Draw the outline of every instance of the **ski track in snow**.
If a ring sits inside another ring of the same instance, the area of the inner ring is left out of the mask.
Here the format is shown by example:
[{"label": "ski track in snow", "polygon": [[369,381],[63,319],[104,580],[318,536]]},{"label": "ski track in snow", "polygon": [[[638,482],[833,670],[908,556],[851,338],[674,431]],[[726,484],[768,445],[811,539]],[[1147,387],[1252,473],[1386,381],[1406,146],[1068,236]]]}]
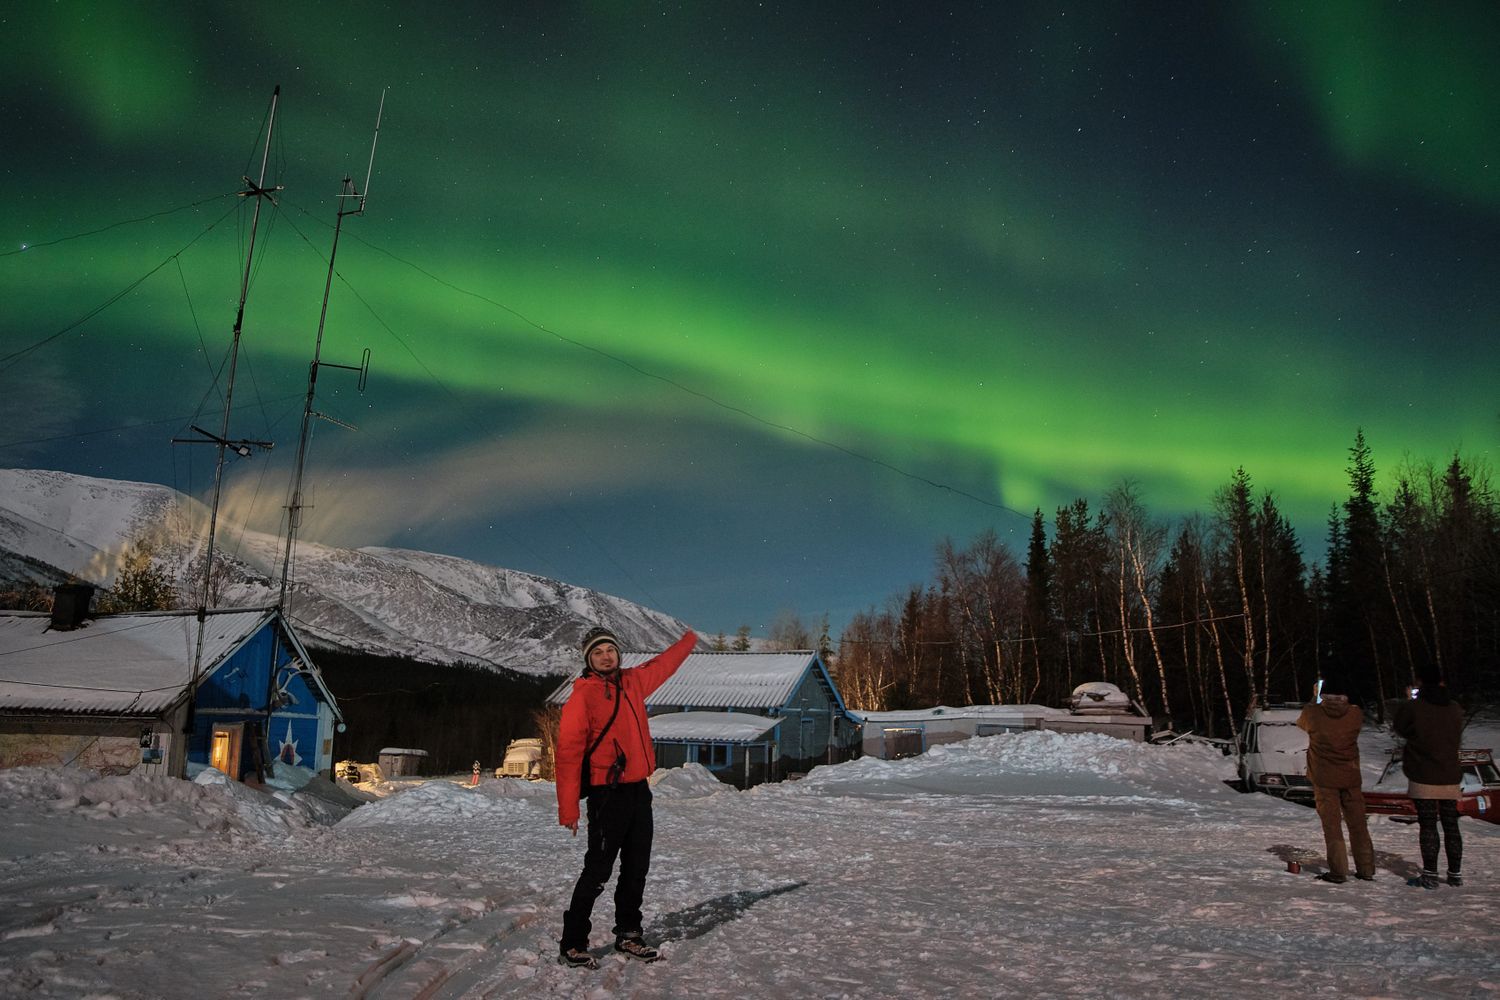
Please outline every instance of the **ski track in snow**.
[{"label": "ski track in snow", "polygon": [[[1416,827],[1371,818],[1380,865],[1376,882],[1328,886],[1311,877],[1325,865],[1313,810],[1227,789],[1234,762],[1198,746],[1150,747],[1091,736],[1036,733],[971,740],[901,762],[867,760],[816,770],[804,780],[736,793],[695,767],[656,776],[656,847],[646,900],[648,936],[662,942],[663,962],[631,963],[605,948],[613,911],[611,884],[594,911],[598,972],[554,964],[561,915],[585,846],[556,825],[552,785],[489,780],[477,789],[435,780],[362,807],[331,828],[308,823],[283,804],[257,805],[255,792],[179,782],[140,801],[125,778],[96,782],[28,769],[0,774],[0,995],[52,997],[586,997],[1242,997],[1326,995],[1476,997],[1500,993],[1500,927],[1490,902],[1500,855],[1500,826],[1464,820],[1466,887],[1425,892],[1404,885],[1417,857]],[[1304,861],[1300,877],[1284,871],[1289,856]]]}]

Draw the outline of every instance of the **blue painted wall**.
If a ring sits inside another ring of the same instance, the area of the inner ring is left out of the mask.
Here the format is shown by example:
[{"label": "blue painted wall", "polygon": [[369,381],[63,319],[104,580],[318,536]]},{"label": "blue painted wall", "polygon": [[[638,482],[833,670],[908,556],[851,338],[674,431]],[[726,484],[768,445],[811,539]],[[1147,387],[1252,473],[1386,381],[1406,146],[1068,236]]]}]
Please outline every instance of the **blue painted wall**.
[{"label": "blue painted wall", "polygon": [[245,734],[236,776],[254,766],[252,734],[265,723],[268,698],[277,697],[286,702],[272,711],[266,734],[268,754],[271,758],[311,769],[320,769],[320,747],[332,737],[330,711],[318,711],[324,700],[321,692],[290,666],[294,654],[285,640],[279,641],[275,620],[267,622],[199,685],[187,759],[207,766],[211,734],[215,725],[245,723]]}]

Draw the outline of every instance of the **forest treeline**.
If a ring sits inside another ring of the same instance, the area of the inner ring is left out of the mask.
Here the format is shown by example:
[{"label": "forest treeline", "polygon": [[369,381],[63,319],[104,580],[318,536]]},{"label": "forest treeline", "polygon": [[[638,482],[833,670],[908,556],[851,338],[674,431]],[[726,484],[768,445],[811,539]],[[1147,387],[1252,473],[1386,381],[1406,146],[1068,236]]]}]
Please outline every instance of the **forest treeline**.
[{"label": "forest treeline", "polygon": [[1231,736],[1250,702],[1305,701],[1318,677],[1342,684],[1379,714],[1388,700],[1435,671],[1463,700],[1494,697],[1500,687],[1500,511],[1487,470],[1456,455],[1445,467],[1409,463],[1395,470],[1387,494],[1378,494],[1372,453],[1361,431],[1349,452],[1347,498],[1329,509],[1326,563],[1310,565],[1271,491],[1257,491],[1242,467],[1213,495],[1210,511],[1170,524],[1152,517],[1138,488],[1128,480],[1111,489],[1096,512],[1082,498],[1055,511],[1049,533],[1041,510],[1035,511],[1027,552],[1015,554],[988,531],[963,547],[945,541],[937,549],[935,579],[854,617],[842,633],[833,665],[840,690],[851,707],[870,711],[945,705],[1028,703],[1061,705],[1077,683],[1102,680],[1117,684],[1163,724],[1208,735]]}]

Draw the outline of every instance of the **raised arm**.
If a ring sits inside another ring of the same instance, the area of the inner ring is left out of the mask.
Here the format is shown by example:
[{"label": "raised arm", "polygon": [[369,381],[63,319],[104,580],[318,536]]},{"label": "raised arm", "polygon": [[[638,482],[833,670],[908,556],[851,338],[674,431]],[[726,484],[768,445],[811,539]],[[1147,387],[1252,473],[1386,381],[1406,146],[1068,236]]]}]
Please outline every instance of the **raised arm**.
[{"label": "raised arm", "polygon": [[643,699],[653,692],[672,676],[697,644],[698,636],[692,630],[688,631],[665,651],[626,673],[625,680],[637,688]]}]

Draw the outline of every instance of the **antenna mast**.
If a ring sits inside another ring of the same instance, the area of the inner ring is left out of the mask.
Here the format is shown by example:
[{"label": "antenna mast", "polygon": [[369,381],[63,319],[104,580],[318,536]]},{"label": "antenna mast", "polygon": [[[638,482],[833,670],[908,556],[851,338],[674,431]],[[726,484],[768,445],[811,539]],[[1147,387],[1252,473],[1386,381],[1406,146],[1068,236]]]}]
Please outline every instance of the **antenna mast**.
[{"label": "antenna mast", "polygon": [[248,176],[242,178],[248,188],[239,195],[255,199],[237,310],[233,328],[232,341],[220,434],[213,435],[194,427],[204,438],[194,440],[214,443],[217,451],[213,496],[210,511],[203,582],[197,609],[198,630],[191,672],[185,734],[193,731],[193,704],[201,665],[207,608],[210,598],[218,510],[221,499],[225,450],[232,449],[242,456],[248,455],[251,444],[269,449],[271,442],[229,440],[229,426],[238,353],[242,332],[249,283],[252,272],[258,223],[264,201],[275,203],[274,193],[282,186],[265,187],[265,178],[274,129],[280,88],[277,84],[272,95],[258,180],[252,182]]},{"label": "antenna mast", "polygon": [[291,488],[286,508],[288,512],[286,543],[281,574],[278,608],[286,614],[292,560],[304,508],[303,487],[304,470],[312,434],[313,418],[325,419],[350,429],[358,429],[314,409],[316,386],[319,369],[324,366],[359,372],[357,388],[362,393],[367,382],[370,352],[368,348],[364,350],[360,366],[353,366],[321,361],[321,352],[335,263],[343,220],[348,215],[362,215],[365,207],[386,92],[382,91],[364,188],[357,188],[348,176],[343,177],[332,247],[330,252],[313,359],[310,364],[308,383]]}]

